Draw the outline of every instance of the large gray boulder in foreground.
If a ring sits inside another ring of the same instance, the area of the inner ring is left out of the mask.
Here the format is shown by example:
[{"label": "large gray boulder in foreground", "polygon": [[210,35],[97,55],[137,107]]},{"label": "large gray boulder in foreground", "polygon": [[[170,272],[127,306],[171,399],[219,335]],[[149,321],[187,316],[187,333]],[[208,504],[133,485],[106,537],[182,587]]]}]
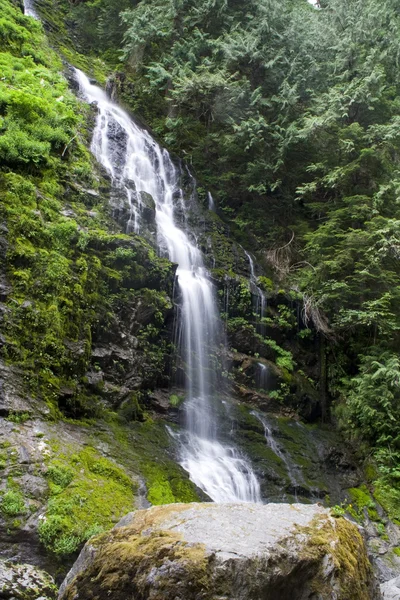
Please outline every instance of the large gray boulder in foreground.
[{"label": "large gray boulder in foreground", "polygon": [[89,541],[62,586],[59,598],[65,600],[190,600],[375,600],[381,597],[376,585],[363,540],[356,526],[343,518],[333,519],[328,511],[319,505],[283,504],[223,504],[195,503],[157,506],[130,514],[114,529]]},{"label": "large gray boulder in foreground", "polygon": [[400,600],[400,576],[393,579],[381,585],[381,589],[383,600]]}]

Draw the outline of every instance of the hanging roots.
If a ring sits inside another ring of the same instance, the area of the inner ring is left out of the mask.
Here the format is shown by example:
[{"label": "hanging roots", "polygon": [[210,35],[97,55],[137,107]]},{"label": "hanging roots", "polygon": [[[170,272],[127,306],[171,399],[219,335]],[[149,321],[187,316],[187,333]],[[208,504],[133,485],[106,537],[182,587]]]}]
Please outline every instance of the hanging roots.
[{"label": "hanging roots", "polygon": [[293,254],[293,251],[291,246],[295,238],[294,232],[292,232],[292,236],[289,242],[283,246],[270,250],[266,252],[266,258],[272,266],[279,274],[282,278],[286,276],[290,272]]},{"label": "hanging roots", "polygon": [[328,321],[326,317],[323,313],[318,307],[315,301],[313,296],[309,296],[304,293],[303,298],[302,318],[306,326],[310,323],[312,323],[316,329],[316,330],[325,334],[329,334],[330,332]]}]

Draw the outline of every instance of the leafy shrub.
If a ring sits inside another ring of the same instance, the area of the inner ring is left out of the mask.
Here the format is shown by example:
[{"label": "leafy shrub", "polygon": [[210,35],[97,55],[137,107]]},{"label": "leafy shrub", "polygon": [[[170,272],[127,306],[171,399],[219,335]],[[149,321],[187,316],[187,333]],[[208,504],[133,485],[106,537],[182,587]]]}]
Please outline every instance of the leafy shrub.
[{"label": "leafy shrub", "polygon": [[1,499],[0,508],[2,514],[9,517],[14,516],[25,513],[26,509],[24,499],[22,495],[19,491],[13,490],[7,490],[3,495]]}]

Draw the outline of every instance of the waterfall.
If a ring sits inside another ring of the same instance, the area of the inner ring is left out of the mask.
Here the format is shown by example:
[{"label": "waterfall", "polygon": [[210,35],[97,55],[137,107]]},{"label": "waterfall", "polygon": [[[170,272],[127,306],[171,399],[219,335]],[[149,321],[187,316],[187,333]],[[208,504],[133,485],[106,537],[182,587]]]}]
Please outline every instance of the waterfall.
[{"label": "waterfall", "polygon": [[141,196],[144,192],[151,195],[155,203],[158,247],[161,254],[178,264],[177,277],[181,301],[179,313],[179,343],[186,373],[187,399],[185,403],[186,419],[186,430],[178,435],[181,452],[180,462],[188,472],[192,481],[216,502],[231,501],[260,501],[259,485],[249,463],[234,447],[223,444],[218,438],[218,417],[215,409],[217,376],[216,355],[221,327],[214,289],[204,264],[201,251],[193,240],[193,235],[177,225],[175,219],[175,208],[186,211],[180,182],[181,173],[173,163],[168,152],[160,147],[146,130],[141,128],[117,105],[110,100],[104,91],[92,84],[82,72],[76,69],[76,75],[82,94],[86,101],[97,104],[98,114],[91,147],[93,154],[109,173],[114,187],[125,194],[131,208],[132,226],[135,231],[140,231]]},{"label": "waterfall", "polygon": [[208,192],[208,207],[210,211],[215,212],[216,208],[215,206],[215,202],[211,193],[212,192]]},{"label": "waterfall", "polygon": [[292,466],[286,456],[282,451],[274,439],[271,427],[266,417],[262,415],[256,411],[252,411],[251,414],[257,418],[262,424],[264,428],[264,433],[267,444],[274,453],[285,465],[289,479],[294,491],[295,500],[298,501],[297,491],[300,486],[300,482],[295,474]]},{"label": "waterfall", "polygon": [[266,308],[266,298],[265,294],[257,284],[257,277],[255,273],[254,261],[249,253],[245,249],[244,251],[249,261],[250,271],[250,290],[252,294],[256,299],[254,305],[256,317],[259,323],[257,328],[259,333],[264,336],[265,330],[265,324],[262,322],[265,316]]},{"label": "waterfall", "polygon": [[38,20],[39,20],[37,13],[34,8],[34,4],[33,0],[24,0],[23,6],[24,8],[24,14],[28,16],[30,16]]},{"label": "waterfall", "polygon": [[258,389],[262,390],[267,391],[269,390],[270,378],[270,372],[269,368],[264,364],[259,362],[257,363],[256,372],[255,383]]}]

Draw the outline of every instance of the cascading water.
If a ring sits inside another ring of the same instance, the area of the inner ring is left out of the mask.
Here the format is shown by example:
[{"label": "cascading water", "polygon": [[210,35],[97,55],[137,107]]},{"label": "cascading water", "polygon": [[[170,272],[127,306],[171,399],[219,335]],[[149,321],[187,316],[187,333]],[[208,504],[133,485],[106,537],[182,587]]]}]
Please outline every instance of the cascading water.
[{"label": "cascading water", "polygon": [[151,195],[155,203],[158,246],[161,253],[167,255],[171,261],[178,264],[177,277],[181,298],[180,321],[180,345],[186,366],[187,390],[186,413],[186,431],[179,436],[181,447],[181,464],[189,472],[191,480],[216,502],[231,501],[260,501],[259,484],[247,460],[232,446],[223,445],[217,438],[218,420],[213,404],[216,379],[215,352],[217,347],[220,322],[213,286],[204,265],[201,252],[186,232],[175,224],[174,212],[177,205],[184,209],[183,194],[179,184],[180,173],[173,163],[167,151],[159,146],[146,130],[142,129],[117,105],[108,98],[104,91],[93,85],[83,73],[77,70],[76,75],[83,96],[88,102],[97,104],[98,114],[91,147],[93,153],[108,172],[115,187],[124,192],[131,206],[133,229],[140,231],[140,216],[141,194],[146,193]]},{"label": "cascading water", "polygon": [[216,208],[215,206],[215,202],[211,193],[212,192],[208,192],[208,206],[209,210],[215,212]]},{"label": "cascading water", "polygon": [[266,298],[265,294],[257,284],[257,277],[255,273],[254,261],[249,253],[245,249],[245,253],[249,261],[250,271],[250,290],[253,296],[255,296],[256,300],[254,304],[255,311],[258,321],[258,332],[263,336],[265,332],[265,326],[263,320],[265,316],[266,308]]},{"label": "cascading water", "polygon": [[24,5],[24,14],[28,16],[30,16],[38,20],[39,18],[34,8],[34,4],[32,0],[24,0],[23,7]]},{"label": "cascading water", "polygon": [[256,372],[255,381],[257,388],[261,390],[268,391],[270,383],[270,371],[267,365],[259,362],[256,366]]},{"label": "cascading water", "polygon": [[264,428],[264,433],[267,444],[274,453],[285,465],[290,482],[294,492],[295,499],[297,502],[297,491],[300,486],[300,482],[297,477],[291,464],[274,439],[271,427],[266,417],[262,415],[256,411],[252,411],[252,415],[256,417],[262,424]]}]

